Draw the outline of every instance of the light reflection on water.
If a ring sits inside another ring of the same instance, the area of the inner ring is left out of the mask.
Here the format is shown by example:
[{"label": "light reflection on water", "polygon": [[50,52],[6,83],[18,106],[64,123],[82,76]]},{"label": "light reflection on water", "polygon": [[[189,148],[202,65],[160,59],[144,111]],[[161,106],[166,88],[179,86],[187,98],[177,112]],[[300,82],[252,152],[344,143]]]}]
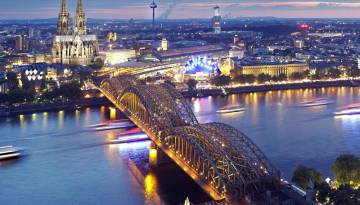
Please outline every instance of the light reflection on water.
[{"label": "light reflection on water", "polygon": [[[342,88],[303,89],[299,90],[273,91],[269,92],[234,95],[223,97],[203,98],[195,100],[194,109],[199,120],[201,123],[216,121],[227,123],[237,128],[247,134],[266,154],[282,172],[286,178],[291,178],[292,170],[300,163],[315,167],[321,171],[327,176],[331,176],[330,169],[331,164],[339,154],[350,153],[360,155],[360,140],[357,133],[360,133],[360,117],[356,116],[346,117],[340,119],[335,118],[333,114],[338,107],[356,102],[360,102],[359,88]],[[315,98],[326,98],[335,103],[329,105],[309,107],[300,107],[299,103]],[[216,110],[225,106],[232,106],[240,104],[246,107],[246,111],[241,113],[223,114],[216,113]]]},{"label": "light reflection on water", "polygon": [[[34,204],[52,204],[53,193],[57,193],[58,204],[72,204],[71,198],[77,197],[79,204],[111,204],[115,201],[123,201],[128,204],[143,204],[147,198],[157,198],[149,195],[155,191],[163,188],[164,182],[160,184],[158,173],[151,172],[144,176],[143,192],[139,192],[129,173],[129,166],[125,164],[123,159],[127,154],[132,153],[135,160],[143,160],[143,155],[137,157],[136,153],[147,153],[150,146],[150,141],[131,144],[113,145],[105,144],[118,135],[118,131],[109,131],[95,132],[87,130],[87,126],[109,120],[115,113],[110,113],[108,107],[103,106],[99,108],[87,108],[76,111],[46,112],[34,114],[16,116],[0,120],[0,146],[12,145],[26,148],[29,155],[22,160],[0,167],[1,176],[0,185],[0,201],[10,205],[15,204],[12,199],[17,198],[17,204],[29,204],[32,200]],[[340,153],[351,153],[360,156],[360,116],[348,116],[334,117],[333,113],[337,108],[351,103],[360,102],[360,88],[325,88],[323,89],[313,89],[278,91],[263,93],[253,93],[223,97],[217,96],[192,99],[191,102],[196,115],[202,123],[215,121],[227,123],[237,128],[249,136],[265,153],[269,158],[282,172],[286,178],[290,178],[293,169],[300,163],[314,167],[323,172],[325,176],[330,176],[330,165]],[[308,108],[302,108],[296,105],[301,102],[313,98],[327,98],[335,103],[330,105]],[[226,105],[240,105],[246,107],[246,111],[240,113],[220,114],[215,112]],[[69,192],[75,193],[69,199]]]}]

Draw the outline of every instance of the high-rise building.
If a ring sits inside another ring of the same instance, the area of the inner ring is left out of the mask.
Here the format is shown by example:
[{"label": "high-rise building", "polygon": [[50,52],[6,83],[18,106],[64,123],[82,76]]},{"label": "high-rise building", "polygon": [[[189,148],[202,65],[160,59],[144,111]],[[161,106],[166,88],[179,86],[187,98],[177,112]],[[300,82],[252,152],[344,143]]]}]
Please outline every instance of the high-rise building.
[{"label": "high-rise building", "polygon": [[219,34],[221,33],[221,29],[222,19],[220,13],[220,8],[219,6],[215,6],[214,9],[214,15],[212,19],[212,21],[214,32],[215,34]]},{"label": "high-rise building", "polygon": [[28,36],[24,35],[18,35],[17,37],[16,35],[15,42],[15,50],[18,51],[24,51],[29,49],[29,41]]},{"label": "high-rise building", "polygon": [[34,28],[30,27],[28,31],[28,34],[29,38],[33,38],[34,36]]},{"label": "high-rise building", "polygon": [[168,49],[168,41],[164,35],[161,42],[161,48],[163,51],[167,51]]},{"label": "high-rise building", "polygon": [[91,35],[87,34],[86,18],[85,13],[83,8],[83,4],[82,0],[77,0],[77,7],[75,16],[75,20],[73,29],[70,28],[70,17],[69,13],[67,9],[66,0],[62,0],[62,3],[57,26],[57,34],[54,38],[53,42],[52,55],[53,61],[54,63],[71,64],[77,64],[86,65],[91,64],[93,60],[98,54],[99,49],[98,46],[98,40],[96,35]]}]

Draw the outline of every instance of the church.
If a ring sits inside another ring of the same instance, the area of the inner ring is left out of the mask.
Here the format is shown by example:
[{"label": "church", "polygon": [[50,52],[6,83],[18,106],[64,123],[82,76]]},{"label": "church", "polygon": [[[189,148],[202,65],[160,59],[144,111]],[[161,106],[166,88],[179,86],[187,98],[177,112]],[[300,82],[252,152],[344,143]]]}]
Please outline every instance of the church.
[{"label": "church", "polygon": [[96,35],[89,35],[87,32],[87,26],[85,12],[84,12],[82,0],[77,0],[77,5],[75,17],[73,26],[71,26],[70,20],[70,16],[69,12],[67,8],[67,0],[62,0],[61,9],[58,19],[57,28],[56,34],[53,40],[52,55],[53,63],[68,64],[83,65],[87,65],[91,64],[94,59],[98,54],[99,50],[98,40]]}]

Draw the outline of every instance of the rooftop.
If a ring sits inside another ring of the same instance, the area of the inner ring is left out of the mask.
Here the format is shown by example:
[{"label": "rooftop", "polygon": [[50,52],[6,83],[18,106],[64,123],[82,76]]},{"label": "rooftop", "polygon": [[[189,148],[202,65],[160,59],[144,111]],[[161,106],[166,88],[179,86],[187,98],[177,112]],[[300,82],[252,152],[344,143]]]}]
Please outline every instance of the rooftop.
[{"label": "rooftop", "polygon": [[172,49],[165,51],[161,51],[157,54],[159,54],[161,58],[167,58],[183,56],[200,54],[207,53],[223,51],[226,49],[222,46],[218,45],[207,45],[205,46],[190,47],[184,48]]}]

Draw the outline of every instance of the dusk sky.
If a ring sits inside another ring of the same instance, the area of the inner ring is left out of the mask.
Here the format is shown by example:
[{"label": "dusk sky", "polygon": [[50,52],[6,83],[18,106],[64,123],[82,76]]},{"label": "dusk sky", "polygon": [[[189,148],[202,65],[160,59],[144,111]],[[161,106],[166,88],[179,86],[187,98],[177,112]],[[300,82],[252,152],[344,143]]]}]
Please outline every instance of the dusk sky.
[{"label": "dusk sky", "polygon": [[[157,15],[165,14],[165,11],[174,8],[169,14],[169,19],[184,18],[209,18],[213,12],[211,8],[216,5],[221,6],[221,12],[223,16],[235,17],[248,16],[263,16],[286,17],[298,17],[303,18],[314,17],[327,18],[331,17],[340,18],[360,18],[360,4],[359,0],[322,0],[318,1],[300,0],[278,0],[274,1],[264,0],[225,0],[221,1],[209,0],[157,0],[159,7],[157,11]],[[131,18],[140,19],[147,19],[151,17],[151,12],[148,6],[151,0],[83,0],[85,6],[87,17],[92,18],[121,19],[127,19]],[[56,18],[59,11],[61,0],[0,0],[0,19],[26,19],[49,18]],[[76,4],[76,0],[67,0],[71,11],[73,11]]]}]

